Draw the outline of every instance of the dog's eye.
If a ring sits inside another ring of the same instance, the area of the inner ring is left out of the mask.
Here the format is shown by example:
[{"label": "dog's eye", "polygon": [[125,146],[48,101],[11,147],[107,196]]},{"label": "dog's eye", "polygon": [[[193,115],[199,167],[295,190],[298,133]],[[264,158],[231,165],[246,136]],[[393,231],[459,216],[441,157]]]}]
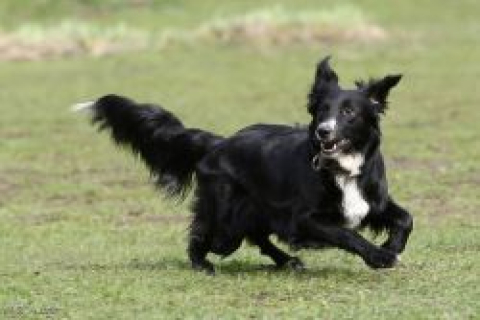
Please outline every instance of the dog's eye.
[{"label": "dog's eye", "polygon": [[347,116],[351,117],[355,115],[355,110],[351,107],[345,107],[341,109],[341,113],[345,116]]}]

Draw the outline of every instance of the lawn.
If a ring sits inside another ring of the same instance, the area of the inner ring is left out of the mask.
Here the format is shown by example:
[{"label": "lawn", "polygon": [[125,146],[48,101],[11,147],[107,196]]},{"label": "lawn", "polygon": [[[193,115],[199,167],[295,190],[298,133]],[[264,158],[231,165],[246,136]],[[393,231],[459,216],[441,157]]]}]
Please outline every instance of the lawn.
[{"label": "lawn", "polygon": [[[72,54],[34,55],[32,59],[19,61],[3,55],[0,48],[0,319],[217,319],[257,318],[274,319],[480,319],[480,164],[480,89],[479,1],[469,0],[456,1],[410,0],[391,2],[369,0],[353,1],[267,1],[38,1],[4,0],[0,6],[0,41],[10,34],[35,47],[56,35],[59,43],[76,36],[74,46],[94,37],[95,43],[81,46]],[[245,243],[237,253],[223,260],[212,257],[218,271],[215,278],[191,271],[185,252],[188,222],[188,201],[180,203],[166,199],[152,187],[145,167],[90,126],[86,118],[68,111],[71,104],[112,92],[120,93],[142,101],[158,102],[178,115],[188,126],[199,127],[227,135],[250,123],[307,123],[306,98],[317,60],[330,53],[343,85],[350,87],[355,79],[401,72],[405,77],[390,97],[391,103],[382,124],[391,193],[414,214],[415,228],[401,262],[395,269],[375,271],[365,266],[361,259],[338,250],[299,252],[308,268],[305,272],[272,271],[265,266],[271,262]],[[253,16],[266,21],[268,31],[253,39],[249,31],[232,40],[214,36],[216,28],[224,31]],[[303,20],[321,32],[319,42],[293,36],[275,38]],[[381,37],[348,36],[351,24],[355,30],[366,24],[381,31]],[[114,50],[99,52],[90,48],[113,46]],[[102,29],[119,32],[105,38]]]}]

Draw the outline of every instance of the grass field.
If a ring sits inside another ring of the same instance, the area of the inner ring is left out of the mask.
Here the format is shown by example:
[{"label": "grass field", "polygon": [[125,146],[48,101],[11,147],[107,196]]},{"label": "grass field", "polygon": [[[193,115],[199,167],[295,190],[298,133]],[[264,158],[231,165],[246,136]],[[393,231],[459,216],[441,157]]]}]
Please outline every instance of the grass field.
[{"label": "grass field", "polygon": [[[479,1],[469,0],[456,1],[412,0],[389,2],[369,0],[353,1],[280,1],[35,1],[4,0],[0,6],[3,33],[14,33],[27,23],[41,30],[67,20],[93,26],[101,39],[101,29],[120,24],[154,38],[162,34],[162,30],[191,30],[223,17],[243,17],[249,13],[281,6],[283,12],[333,12],[346,6],[347,14],[334,23],[348,26],[352,14],[383,29],[386,35],[381,41],[303,41],[278,44],[248,39],[236,42],[195,39],[164,46],[151,45],[110,55],[92,56],[88,52],[70,57],[56,57],[30,61],[0,61],[0,319],[68,318],[73,319],[258,319],[480,319],[480,165],[480,89]],[[309,269],[304,272],[273,272],[262,266],[271,262],[246,244],[232,256],[222,260],[212,257],[219,270],[215,278],[191,272],[185,253],[189,206],[166,200],[150,186],[147,171],[127,153],[114,147],[106,135],[98,135],[83,117],[68,112],[71,104],[114,91],[142,101],[158,102],[180,116],[186,124],[229,135],[247,124],[258,122],[307,123],[306,96],[317,60],[332,53],[333,63],[346,86],[358,77],[381,76],[392,71],[404,73],[404,79],[392,94],[390,107],[384,120],[384,145],[391,191],[415,216],[415,228],[401,264],[393,270],[372,271],[358,258],[337,250],[299,252]]]}]

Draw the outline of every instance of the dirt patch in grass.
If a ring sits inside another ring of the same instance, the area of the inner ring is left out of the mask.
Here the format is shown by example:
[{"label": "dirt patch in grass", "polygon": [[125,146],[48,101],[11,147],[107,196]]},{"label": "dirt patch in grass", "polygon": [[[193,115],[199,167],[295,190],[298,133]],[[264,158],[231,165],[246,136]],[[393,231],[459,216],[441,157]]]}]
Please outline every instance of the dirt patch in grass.
[{"label": "dirt patch in grass", "polygon": [[125,226],[145,224],[183,224],[188,225],[186,224],[190,221],[189,217],[180,215],[163,215],[145,214],[141,213],[137,210],[131,211],[127,214],[116,218],[115,224],[118,226]]},{"label": "dirt patch in grass", "polygon": [[7,180],[4,178],[0,178],[0,206],[3,206],[8,200],[11,196],[15,194],[15,192],[21,187],[17,184]]},{"label": "dirt patch in grass", "polygon": [[3,205],[7,203],[13,199],[11,198],[18,196],[24,189],[29,188],[33,188],[42,184],[46,179],[46,175],[36,170],[29,168],[18,168],[2,168],[0,171],[0,205]]},{"label": "dirt patch in grass", "polygon": [[59,192],[49,196],[45,198],[46,202],[53,207],[61,207],[70,206],[74,204],[84,204],[91,205],[98,201],[107,200],[104,198],[100,198],[98,194],[94,191],[86,191],[81,193],[65,192]]},{"label": "dirt patch in grass", "polygon": [[14,220],[24,226],[40,226],[49,224],[64,220],[65,219],[64,215],[59,214],[55,213],[38,213],[33,212],[29,213],[23,214],[18,214],[14,216]]},{"label": "dirt patch in grass", "polygon": [[133,50],[142,50],[143,46],[133,44],[129,45],[127,39],[115,41],[106,39],[100,39],[89,41],[82,39],[68,38],[68,37],[57,39],[48,37],[40,41],[30,41],[23,39],[11,34],[0,34],[0,60],[13,61],[29,61],[44,60],[58,58],[64,58],[87,55],[92,56],[101,56],[118,53],[127,52]]},{"label": "dirt patch in grass", "polygon": [[474,204],[464,203],[456,203],[453,195],[438,194],[423,194],[416,197],[412,197],[409,202],[410,205],[414,214],[417,213],[423,216],[427,217],[428,221],[433,225],[445,221],[451,221],[452,218],[468,219],[477,217],[477,209]]},{"label": "dirt patch in grass", "polygon": [[446,184],[453,187],[463,185],[461,186],[466,186],[473,187],[479,189],[480,189],[480,173],[478,172],[473,172],[467,176],[461,176],[451,180],[447,181],[445,181]]},{"label": "dirt patch in grass", "polygon": [[391,157],[386,159],[388,167],[394,170],[405,170],[426,171],[432,173],[443,173],[451,169],[451,164],[447,161],[439,159],[416,159],[409,157]]},{"label": "dirt patch in grass", "polygon": [[176,44],[185,44],[192,45],[206,43],[239,44],[254,46],[285,46],[295,44],[309,45],[343,43],[368,43],[384,41],[389,36],[385,29],[369,21],[358,8],[351,6],[339,6],[322,10],[297,11],[278,6],[269,8],[261,9],[230,17],[213,18],[190,29],[166,28],[160,31],[136,28],[123,23],[107,27],[102,27],[85,21],[65,21],[50,25],[41,25],[27,24],[8,32],[0,32],[0,60],[40,60],[89,55],[90,56],[102,56],[130,51],[153,50],[160,50]]},{"label": "dirt patch in grass", "polygon": [[382,41],[387,38],[387,32],[379,26],[366,21],[359,10],[348,8],[339,8],[330,12],[296,12],[290,13],[279,7],[268,10],[261,10],[247,14],[243,16],[221,19],[206,23],[194,30],[194,37],[201,40],[228,43],[245,43],[258,46],[275,45],[307,44],[353,42],[373,42]]},{"label": "dirt patch in grass", "polygon": [[14,128],[2,128],[0,131],[0,139],[19,139],[28,138],[32,136],[32,132],[31,131]]}]

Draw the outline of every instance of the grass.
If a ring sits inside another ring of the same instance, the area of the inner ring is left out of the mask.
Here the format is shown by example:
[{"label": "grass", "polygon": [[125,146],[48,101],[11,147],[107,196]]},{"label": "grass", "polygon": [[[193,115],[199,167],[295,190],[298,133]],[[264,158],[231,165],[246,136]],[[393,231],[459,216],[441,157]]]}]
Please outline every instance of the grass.
[{"label": "grass", "polygon": [[[162,51],[144,51],[97,58],[85,57],[29,62],[0,62],[0,318],[11,319],[67,318],[76,319],[290,318],[427,319],[476,319],[480,313],[479,265],[480,261],[480,223],[478,219],[480,185],[479,108],[480,47],[478,39],[480,5],[477,1],[439,2],[431,0],[397,2],[393,8],[375,0],[363,0],[350,3],[391,35],[387,42],[296,44],[260,48],[246,44],[205,43],[179,44]],[[148,176],[142,165],[114,147],[105,135],[100,136],[81,118],[67,111],[70,104],[111,92],[121,93],[143,101],[159,102],[177,114],[189,125],[227,134],[253,122],[302,123],[309,121],[305,109],[306,96],[317,60],[329,52],[345,86],[357,78],[399,72],[406,75],[391,97],[391,105],[383,122],[385,138],[383,148],[386,155],[391,192],[415,215],[415,230],[398,268],[386,271],[370,271],[360,259],[337,250],[299,252],[309,268],[305,273],[273,272],[260,266],[271,263],[247,245],[226,260],[213,259],[218,267],[218,275],[212,278],[190,271],[185,252],[189,206],[165,200],[148,184]],[[219,2],[213,1],[153,2],[152,7],[109,1],[44,2],[53,5],[49,11],[35,3],[17,11],[17,0],[2,1],[12,11],[8,18],[3,9],[5,28],[17,29],[26,21],[39,24],[74,19],[103,25],[127,23],[147,29],[190,28],[221,16],[239,16],[278,4],[272,1]],[[296,1],[297,13],[318,8],[317,1]],[[334,1],[326,1],[325,8],[334,8]],[[293,5],[285,1],[281,6],[290,10]]]}]

